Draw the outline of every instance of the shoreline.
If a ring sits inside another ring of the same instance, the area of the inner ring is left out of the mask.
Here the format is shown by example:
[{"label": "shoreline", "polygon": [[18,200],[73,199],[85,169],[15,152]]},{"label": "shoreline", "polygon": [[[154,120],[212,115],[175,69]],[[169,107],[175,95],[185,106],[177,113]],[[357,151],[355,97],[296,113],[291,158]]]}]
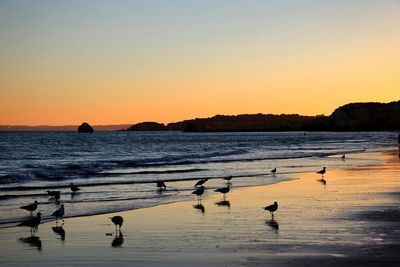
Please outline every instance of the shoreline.
[{"label": "shoreline", "polygon": [[[119,210],[101,212],[89,214],[64,216],[67,218],[75,218],[93,216],[114,213],[126,212],[139,209],[156,207],[160,205],[164,205],[179,202],[192,201],[189,199],[184,199],[185,195],[181,195],[182,199],[171,200],[167,202],[163,202],[144,207],[132,208],[123,208]],[[276,180],[271,183],[266,184],[237,186],[237,189],[261,186],[267,186],[286,181],[296,180],[298,176],[305,175],[311,173],[308,171],[304,171],[302,172],[279,172],[279,175],[283,175],[286,177],[281,180]],[[362,150],[347,151],[348,155],[367,155],[366,160],[368,160],[368,154],[379,153],[385,153],[395,150],[392,148],[381,148],[368,151]],[[266,172],[267,173],[262,173],[245,175],[231,176],[234,178],[263,177],[273,178],[274,174]],[[181,182],[196,181],[206,177],[195,177],[197,178],[175,179],[162,180],[165,182]],[[158,179],[151,181],[130,181],[119,183],[120,184],[130,185],[141,184],[150,184],[155,183]],[[34,189],[56,189],[69,188],[69,185],[59,185],[57,186],[47,186],[31,187]],[[18,221],[14,222],[4,222],[0,223],[0,229],[14,227],[22,221]],[[341,151],[333,153],[328,153],[322,158],[343,155]],[[42,217],[42,223],[54,221],[54,219]],[[214,177],[208,179],[216,181],[223,179],[226,176],[221,176],[219,177]],[[295,159],[300,158],[305,160],[310,157],[295,157]],[[85,187],[85,184],[80,183],[79,186]],[[171,191],[179,192],[178,188]],[[213,189],[218,188],[214,186],[208,189]],[[64,193],[64,194],[69,196],[72,193]],[[101,183],[101,185],[108,185],[108,183]],[[339,170],[342,168],[336,168],[332,170]],[[89,184],[92,186],[96,186],[98,184]],[[109,185],[113,185],[115,183],[109,183]],[[42,196],[42,194],[38,194],[38,196]],[[23,188],[25,186],[18,186]],[[165,192],[171,192],[170,190]]]},{"label": "shoreline", "polygon": [[[299,179],[281,182],[270,185],[235,188],[227,195],[229,205],[222,203],[222,196],[214,192],[202,201],[204,212],[197,205],[194,197],[192,201],[183,201],[117,213],[125,218],[125,223],[122,228],[123,240],[118,248],[109,246],[115,241],[114,227],[108,218],[115,213],[65,219],[63,228],[67,234],[64,241],[53,231],[54,221],[40,224],[38,235],[41,241],[41,250],[20,240],[21,236],[30,234],[28,229],[12,227],[0,229],[1,245],[6,249],[1,253],[5,266],[16,266],[19,252],[24,251],[22,258],[27,260],[31,266],[45,266],[55,264],[62,266],[69,266],[73,264],[106,266],[118,258],[117,262],[123,266],[135,264],[153,266],[184,266],[188,264],[199,266],[211,265],[216,266],[255,266],[264,265],[293,266],[306,266],[323,262],[324,266],[340,264],[371,266],[384,261],[387,266],[396,265],[399,259],[395,252],[400,246],[395,240],[400,234],[396,228],[399,224],[398,207],[400,193],[398,191],[399,182],[393,177],[399,174],[399,165],[398,151],[378,153],[385,163],[381,165],[365,166],[348,169],[329,171],[326,175],[327,182],[326,187],[317,181],[320,177],[313,173],[301,175]],[[278,200],[279,206],[274,221],[260,208],[274,201]],[[72,255],[76,255],[65,262],[58,262],[58,258],[65,260]],[[364,179],[362,184],[355,183],[359,179]],[[105,235],[113,232],[113,237]]]}]

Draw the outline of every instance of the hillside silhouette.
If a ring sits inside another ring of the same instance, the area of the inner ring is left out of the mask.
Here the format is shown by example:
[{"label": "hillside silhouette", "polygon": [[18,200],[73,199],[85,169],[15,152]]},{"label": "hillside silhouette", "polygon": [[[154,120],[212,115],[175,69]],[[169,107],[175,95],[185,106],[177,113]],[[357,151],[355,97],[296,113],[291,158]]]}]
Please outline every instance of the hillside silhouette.
[{"label": "hillside silhouette", "polygon": [[163,130],[168,130],[190,132],[235,132],[258,131],[395,131],[400,130],[400,101],[386,103],[388,104],[371,102],[365,103],[352,103],[344,105],[338,108],[329,116],[320,115],[316,116],[306,116],[295,114],[282,114],[278,115],[270,114],[253,114],[231,115],[218,115],[208,118],[199,118],[170,123],[165,126],[161,124],[153,122],[149,122],[136,124],[126,130],[142,131]]}]

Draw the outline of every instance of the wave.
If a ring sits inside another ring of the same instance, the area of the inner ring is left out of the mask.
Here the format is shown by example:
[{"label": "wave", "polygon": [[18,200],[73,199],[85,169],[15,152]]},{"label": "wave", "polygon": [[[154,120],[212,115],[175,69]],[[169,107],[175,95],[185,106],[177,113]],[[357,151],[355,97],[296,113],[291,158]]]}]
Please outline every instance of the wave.
[{"label": "wave", "polygon": [[[195,181],[206,178],[210,180],[221,179],[228,177],[226,176],[203,176],[191,177],[175,178],[159,179],[137,180],[128,180],[112,181],[81,183],[78,184],[79,187],[86,187],[109,186],[121,185],[142,184],[154,184],[160,181],[167,183],[176,182]],[[0,187],[0,191],[21,191],[36,190],[65,189],[69,189],[70,185],[67,183],[63,185],[51,185],[29,186],[16,186]],[[246,178],[266,176],[273,176],[273,173],[264,172],[262,173],[250,173],[246,174],[230,175],[233,178]],[[305,173],[305,171],[291,171],[287,172],[279,172],[280,175],[297,174]]]},{"label": "wave", "polygon": [[[43,170],[32,171],[28,173],[18,174],[7,174],[0,177],[0,184],[8,184],[26,182],[31,180],[52,181],[62,181],[70,179],[83,178],[92,178],[135,175],[154,174],[163,174],[186,173],[206,171],[209,169],[201,168],[180,169],[166,170],[145,170],[129,172],[124,172],[112,171],[113,168],[106,164],[102,169],[100,163],[96,162],[89,167],[84,165],[74,164],[67,164],[66,166],[54,167],[56,166],[47,167]],[[157,161],[164,158],[144,160],[127,160],[109,161],[109,163],[113,163],[124,167],[139,168],[162,167],[205,164],[216,163],[252,162],[259,161],[297,159],[315,157],[326,157],[344,154],[355,153],[360,153],[365,151],[365,149],[357,150],[343,150],[331,152],[319,152],[293,153],[293,155],[287,155],[260,157],[244,158],[224,158],[212,159],[212,158],[192,160],[165,161]],[[211,153],[208,155],[224,155],[228,153]],[[49,186],[45,188],[57,188],[59,187]],[[178,157],[170,157],[173,158],[180,158]],[[0,188],[0,191],[4,189]]]}]

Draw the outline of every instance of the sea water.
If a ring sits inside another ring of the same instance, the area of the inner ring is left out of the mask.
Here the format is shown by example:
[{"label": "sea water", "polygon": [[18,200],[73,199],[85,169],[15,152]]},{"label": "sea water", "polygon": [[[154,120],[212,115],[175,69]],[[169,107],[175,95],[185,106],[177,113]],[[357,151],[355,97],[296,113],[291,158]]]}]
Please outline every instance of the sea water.
[{"label": "sea water", "polygon": [[[329,170],[339,168],[350,168],[358,165],[378,163],[359,155],[364,152],[388,149],[396,147],[397,133],[389,132],[282,132],[242,133],[194,133],[172,132],[96,132],[91,134],[72,132],[2,132],[0,136],[0,227],[11,226],[27,218],[30,213],[19,208],[36,200],[40,203],[38,209],[47,220],[61,202],[65,207],[65,217],[81,216],[142,208],[178,201],[196,199],[192,194],[193,186],[198,179],[207,178],[205,197],[214,193],[212,189],[225,186],[228,182],[223,177],[233,176],[229,182],[233,190],[239,187],[271,184],[290,179],[301,173],[318,171],[325,165]],[[47,195],[46,190],[57,190],[62,192],[60,203],[56,202]],[[156,181],[164,181],[167,186],[166,190],[157,190]],[[71,182],[82,189],[77,193],[72,193],[69,186]],[[277,167],[277,174],[273,176],[270,170]],[[345,161],[341,159],[342,154],[350,154]]]}]

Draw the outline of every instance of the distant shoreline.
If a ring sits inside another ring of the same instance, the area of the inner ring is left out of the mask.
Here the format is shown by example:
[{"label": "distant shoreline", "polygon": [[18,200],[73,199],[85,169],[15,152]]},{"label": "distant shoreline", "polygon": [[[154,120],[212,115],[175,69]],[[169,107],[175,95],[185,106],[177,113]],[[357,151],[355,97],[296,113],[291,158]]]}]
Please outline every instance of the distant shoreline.
[{"label": "distant shoreline", "polygon": [[[367,102],[369,103],[353,103],[347,104],[338,108],[329,116],[321,115],[311,116],[307,116],[296,114],[261,114],[217,115],[207,118],[199,118],[173,122],[166,124],[150,121],[137,123],[133,125],[129,124],[105,125],[92,125],[94,131],[170,131],[197,132],[288,132],[305,131],[348,132],[400,131],[400,100],[395,102],[385,103]],[[44,125],[34,126],[14,125],[0,125],[0,132],[58,132],[62,131],[71,132],[77,131],[79,125],[52,126]]]}]

